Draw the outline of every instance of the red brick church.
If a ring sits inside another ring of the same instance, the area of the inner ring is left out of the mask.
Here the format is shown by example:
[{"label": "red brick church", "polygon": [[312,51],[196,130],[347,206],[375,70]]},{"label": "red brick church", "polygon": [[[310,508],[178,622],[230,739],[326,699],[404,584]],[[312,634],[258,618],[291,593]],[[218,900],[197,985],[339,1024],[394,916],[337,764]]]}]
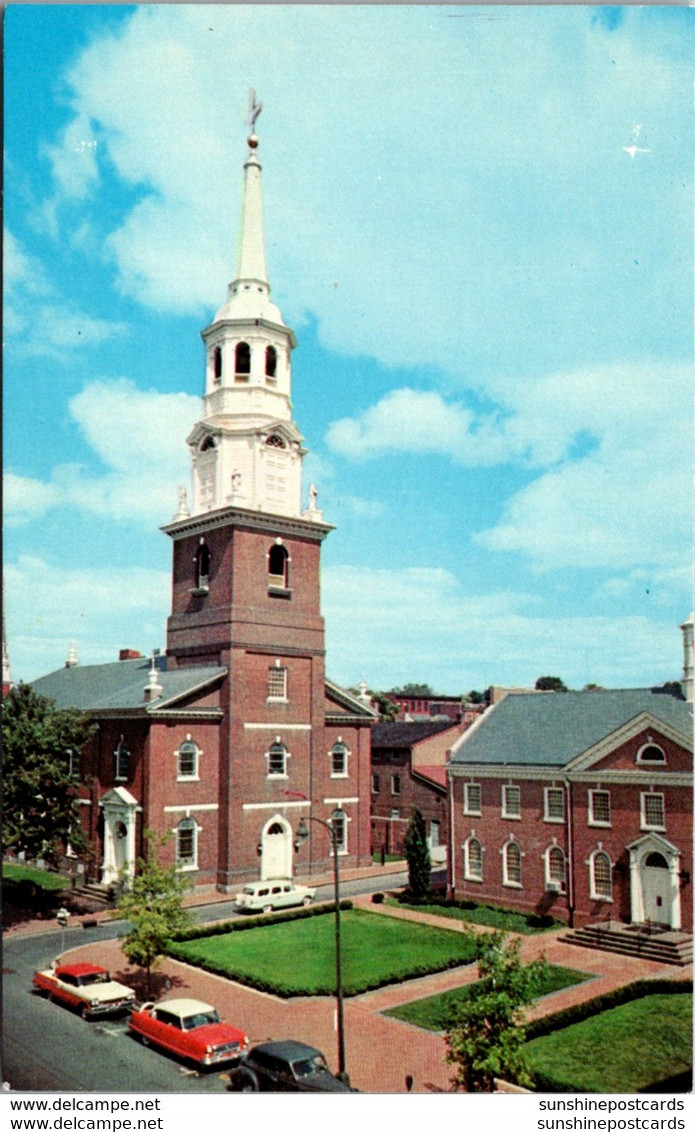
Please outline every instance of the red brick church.
[{"label": "red brick church", "polygon": [[312,816],[333,822],[340,853],[351,866],[370,861],[370,727],[376,716],[366,704],[326,679],[324,625],[320,607],[320,559],[322,542],[332,528],[323,519],[312,484],[302,506],[302,461],[306,451],[291,409],[291,355],[296,339],[271,298],[265,259],[258,137],[251,132],[245,164],[240,248],[236,274],[223,304],[202,336],[206,354],[202,416],[188,438],[192,461],[192,497],[181,487],[177,515],[164,529],[173,544],[172,606],[165,655],[144,658],[126,649],[112,663],[82,667],[72,657],[64,668],[35,681],[32,687],[58,704],[86,710],[98,725],[80,770],[90,785],[84,797],[84,821],[94,850],[89,872],[107,886],[143,852],[143,830],[174,834],[169,852],[197,885],[226,889],[245,878],[301,875],[330,865],[330,837],[318,823],[309,823],[310,840],[296,852],[294,845],[299,820]]}]

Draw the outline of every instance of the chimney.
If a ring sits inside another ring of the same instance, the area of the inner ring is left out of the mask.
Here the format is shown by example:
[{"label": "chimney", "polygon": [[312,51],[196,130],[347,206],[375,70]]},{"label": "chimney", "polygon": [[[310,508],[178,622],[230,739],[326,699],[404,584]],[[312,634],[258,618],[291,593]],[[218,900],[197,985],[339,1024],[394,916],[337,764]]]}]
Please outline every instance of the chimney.
[{"label": "chimney", "polygon": [[687,702],[693,702],[693,641],[694,619],[693,613],[692,613],[680,627],[683,635],[684,660],[683,667],[683,677],[681,683],[683,694]]},{"label": "chimney", "polygon": [[139,651],[127,648],[119,650],[119,661],[122,661],[134,659],[140,659],[142,654]]}]

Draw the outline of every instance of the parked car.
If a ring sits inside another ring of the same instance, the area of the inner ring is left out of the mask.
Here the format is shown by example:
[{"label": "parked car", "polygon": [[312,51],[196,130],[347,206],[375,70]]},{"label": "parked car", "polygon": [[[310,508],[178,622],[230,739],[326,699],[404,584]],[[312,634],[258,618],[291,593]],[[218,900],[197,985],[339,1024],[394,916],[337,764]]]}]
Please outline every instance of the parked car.
[{"label": "parked car", "polygon": [[311,904],[315,896],[315,890],[305,886],[295,884],[288,880],[276,879],[246,884],[240,893],[236,894],[235,905],[238,912],[270,912],[277,909]]},{"label": "parked car", "polygon": [[157,1045],[177,1056],[201,1066],[208,1067],[219,1063],[239,1060],[249,1043],[244,1032],[220,1020],[217,1010],[209,1004],[192,999],[181,998],[165,1000],[157,1004],[150,1002],[146,1003],[131,1015],[128,1021],[128,1028],[140,1038],[145,1045]]},{"label": "parked car", "polygon": [[79,1009],[86,1020],[104,1014],[135,1009],[135,993],[128,987],[111,979],[109,972],[100,966],[89,963],[75,963],[63,965],[55,964],[47,970],[37,971],[33,978],[33,986],[40,991],[48,994],[49,998]]},{"label": "parked car", "polygon": [[300,1041],[285,1040],[264,1043],[256,1046],[248,1052],[239,1066],[230,1073],[228,1089],[234,1092],[276,1091],[281,1092],[355,1092],[346,1082],[331,1073],[324,1056],[319,1050]]}]

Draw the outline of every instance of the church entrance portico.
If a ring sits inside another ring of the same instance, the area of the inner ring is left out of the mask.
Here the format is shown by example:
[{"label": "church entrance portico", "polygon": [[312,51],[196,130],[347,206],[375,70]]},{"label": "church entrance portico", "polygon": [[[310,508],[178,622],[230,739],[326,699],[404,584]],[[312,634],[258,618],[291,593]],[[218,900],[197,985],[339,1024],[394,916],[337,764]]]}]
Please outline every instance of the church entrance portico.
[{"label": "church entrance portico", "polygon": [[126,869],[126,877],[134,876],[136,854],[135,849],[136,815],[141,809],[136,799],[124,787],[116,787],[105,794],[100,803],[104,821],[104,842],[101,883],[106,886],[117,883],[122,880],[122,871]]},{"label": "church entrance portico", "polygon": [[677,931],[681,926],[680,888],[679,877],[680,853],[670,842],[656,834],[648,834],[628,846],[630,865],[631,919],[633,923],[647,923],[666,926]]},{"label": "church entrance portico", "polygon": [[290,878],[293,874],[293,840],[291,827],[287,821],[278,814],[265,824],[261,837],[261,879]]}]

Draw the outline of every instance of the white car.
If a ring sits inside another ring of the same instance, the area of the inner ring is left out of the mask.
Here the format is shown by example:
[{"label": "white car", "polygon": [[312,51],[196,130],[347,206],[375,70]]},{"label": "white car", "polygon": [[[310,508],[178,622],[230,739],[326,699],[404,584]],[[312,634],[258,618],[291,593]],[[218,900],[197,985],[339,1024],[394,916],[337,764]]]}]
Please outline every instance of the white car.
[{"label": "white car", "polygon": [[88,1019],[107,1013],[135,1009],[135,993],[130,988],[111,979],[108,971],[103,967],[84,962],[64,965],[54,964],[50,969],[34,972],[33,986],[41,992],[48,994],[50,998],[79,1009],[83,1018]]},{"label": "white car", "polygon": [[247,883],[241,892],[236,895],[235,902],[236,909],[241,912],[270,912],[277,909],[299,906],[307,906],[311,904],[315,896],[315,890],[305,886],[295,884],[288,880],[278,879]]}]

